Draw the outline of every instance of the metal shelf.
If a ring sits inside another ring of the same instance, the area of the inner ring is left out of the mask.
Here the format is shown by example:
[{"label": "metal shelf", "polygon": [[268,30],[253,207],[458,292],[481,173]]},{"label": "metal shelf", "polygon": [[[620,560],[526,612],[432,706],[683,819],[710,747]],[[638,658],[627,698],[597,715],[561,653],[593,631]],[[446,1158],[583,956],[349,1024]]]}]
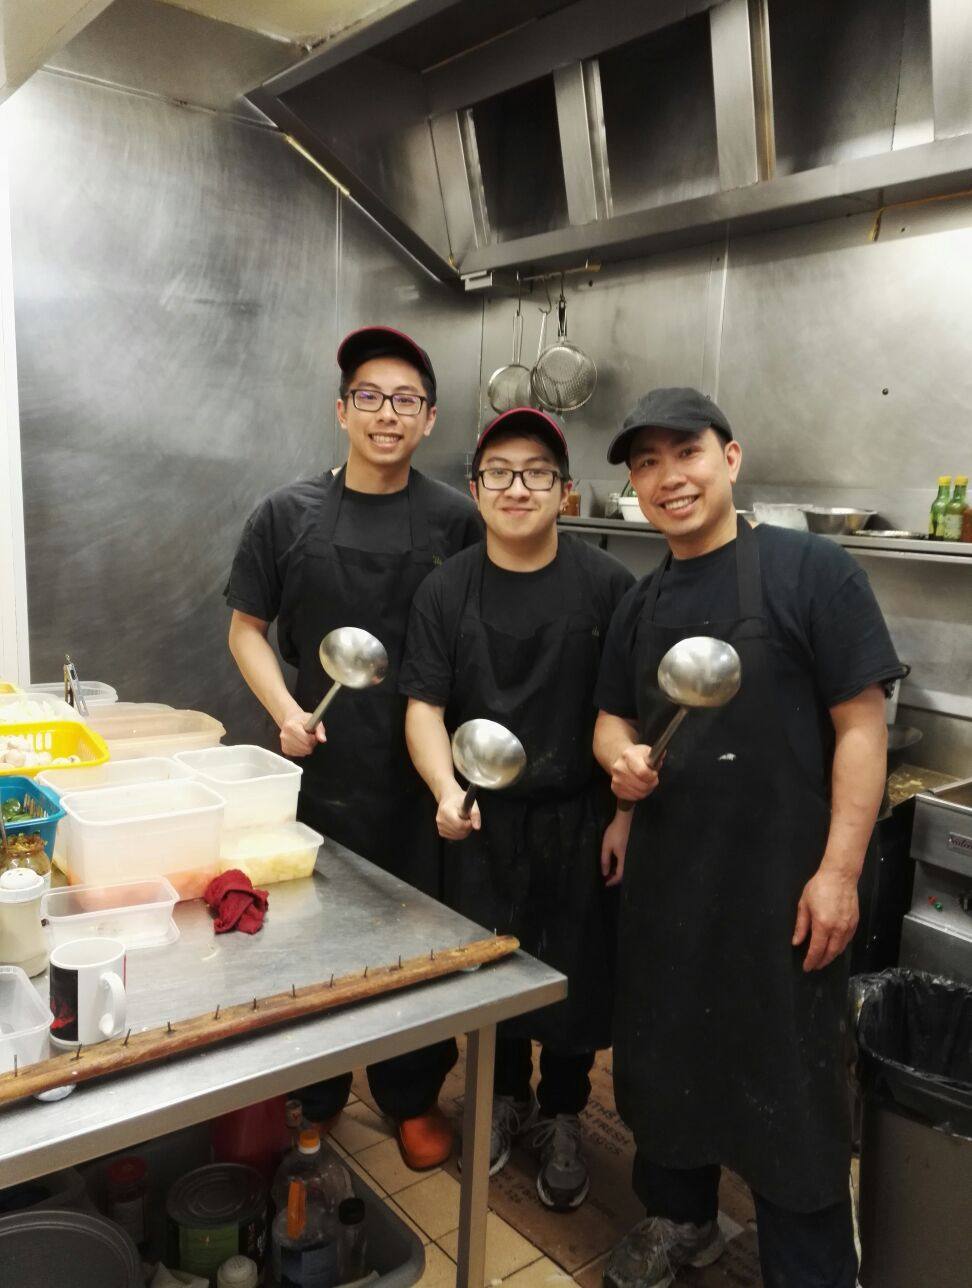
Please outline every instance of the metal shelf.
[{"label": "metal shelf", "polygon": [[[859,536],[837,536],[828,538],[851,550],[854,554],[887,559],[901,559],[939,564],[948,563],[972,567],[972,543],[950,542],[933,542],[895,538],[872,538]],[[559,521],[560,525],[575,531],[610,537],[638,537],[663,540],[663,534],[648,524],[621,519],[564,516]]]}]

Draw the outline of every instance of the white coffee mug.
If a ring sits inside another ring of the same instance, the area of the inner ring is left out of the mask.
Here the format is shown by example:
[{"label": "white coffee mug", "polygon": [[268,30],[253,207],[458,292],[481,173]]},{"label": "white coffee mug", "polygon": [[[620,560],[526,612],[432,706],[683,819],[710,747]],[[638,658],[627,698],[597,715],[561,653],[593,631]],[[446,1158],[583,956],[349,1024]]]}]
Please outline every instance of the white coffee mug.
[{"label": "white coffee mug", "polygon": [[118,1035],[123,1031],[126,1020],[126,995],[125,986],[126,964],[125,946],[119,941],[107,938],[90,938],[71,941],[58,946],[50,954],[50,1002],[53,1019],[50,1032],[52,1044],[67,1048],[93,1044]]}]

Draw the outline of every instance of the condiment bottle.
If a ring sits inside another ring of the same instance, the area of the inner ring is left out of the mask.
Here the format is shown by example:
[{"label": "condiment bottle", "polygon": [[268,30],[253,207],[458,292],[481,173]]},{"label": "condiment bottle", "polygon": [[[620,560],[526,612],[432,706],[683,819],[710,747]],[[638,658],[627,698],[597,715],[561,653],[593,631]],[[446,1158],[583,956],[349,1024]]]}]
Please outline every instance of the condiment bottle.
[{"label": "condiment bottle", "polygon": [[966,507],[966,496],[968,480],[967,476],[956,476],[953,494],[951,499],[946,507],[941,525],[941,534],[943,539],[949,541],[960,541],[962,536],[963,521]]},{"label": "condiment bottle", "polygon": [[951,476],[939,476],[938,481],[938,491],[930,509],[928,529],[929,538],[941,539],[941,527],[945,511],[949,501],[949,487],[951,483]]},{"label": "condiment bottle", "polygon": [[17,869],[27,869],[35,872],[44,879],[45,888],[50,888],[51,866],[45,851],[43,840],[39,833],[20,833],[8,832],[8,842],[6,847],[0,846],[0,873]]},{"label": "condiment bottle", "polygon": [[139,1249],[143,1248],[146,1241],[146,1206],[148,1190],[147,1163],[140,1156],[126,1156],[115,1160],[106,1168],[106,1215],[124,1229],[131,1237]]},{"label": "condiment bottle", "polygon": [[342,1200],[338,1208],[339,1231],[338,1236],[338,1262],[339,1284],[347,1284],[365,1277],[366,1234],[365,1219],[366,1212],[364,1201],[356,1196]]},{"label": "condiment bottle", "polygon": [[40,874],[26,867],[8,869],[0,873],[0,962],[21,967],[28,976],[36,976],[46,969],[48,962],[48,947],[41,920],[41,900],[47,888]]}]

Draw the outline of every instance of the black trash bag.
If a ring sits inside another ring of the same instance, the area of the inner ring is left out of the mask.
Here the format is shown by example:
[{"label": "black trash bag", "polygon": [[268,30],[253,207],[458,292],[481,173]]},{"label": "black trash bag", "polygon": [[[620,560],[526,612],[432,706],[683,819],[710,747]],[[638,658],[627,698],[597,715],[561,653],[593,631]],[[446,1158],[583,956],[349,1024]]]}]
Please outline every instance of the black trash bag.
[{"label": "black trash bag", "polygon": [[972,1137],[972,987],[919,971],[891,969],[878,973],[853,977],[852,989],[857,1015],[858,1071],[865,1092],[899,1104],[931,1125],[958,1135]]}]

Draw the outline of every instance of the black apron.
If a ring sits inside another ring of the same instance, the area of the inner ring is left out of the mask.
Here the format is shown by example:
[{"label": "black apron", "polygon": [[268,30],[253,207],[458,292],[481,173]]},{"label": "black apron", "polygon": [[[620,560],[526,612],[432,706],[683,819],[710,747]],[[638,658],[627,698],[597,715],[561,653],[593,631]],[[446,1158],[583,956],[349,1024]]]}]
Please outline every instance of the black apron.
[{"label": "black apron", "polygon": [[592,758],[593,692],[602,648],[591,580],[568,541],[560,541],[565,598],[563,615],[526,639],[506,634],[482,621],[481,594],[487,554],[473,573],[456,640],[453,697],[446,712],[450,732],[467,720],[485,716],[514,731],[526,750],[527,766],[519,782],[502,791],[479,793],[482,830],[444,848],[446,900],[456,910],[487,928],[517,936],[524,950],[568,976],[568,999],[501,1025],[503,1037],[531,1037],[562,1053],[589,1051],[610,1044],[616,898],[605,890],[599,868],[601,837],[615,809],[608,782]]},{"label": "black apron", "polygon": [[432,552],[429,531],[429,500],[426,479],[411,469],[408,484],[411,548],[403,553],[373,553],[333,543],[344,486],[344,471],[326,493],[317,515],[294,555],[295,568],[288,580],[277,633],[283,657],[297,667],[296,699],[308,712],[314,709],[332,683],[319,662],[318,647],[325,634],[340,626],[358,626],[374,634],[384,645],[389,659],[389,671],[380,685],[366,690],[341,689],[323,718],[328,741],[297,762],[304,769],[297,813],[302,821],[434,897],[441,896],[441,849],[434,823],[434,802],[409,760],[404,735],[405,698],[398,693],[398,678],[411,602],[417,588],[441,557]]},{"label": "black apron", "polygon": [[686,1169],[719,1162],[734,1169],[755,1191],[785,1208],[809,1212],[847,1198],[850,1139],[843,1045],[847,999],[847,953],[822,971],[802,972],[807,944],[791,947],[799,894],[822,860],[829,829],[829,767],[824,756],[811,773],[792,743],[818,740],[820,705],[810,673],[795,711],[782,712],[763,609],[757,538],[741,520],[735,550],[739,603],[738,619],[664,628],[652,620],[667,558],[650,585],[636,637],[638,714],[644,737],[656,736],[672,707],[657,688],[657,663],[672,645],[686,636],[710,635],[732,642],[742,661],[742,687],[723,709],[691,711],[669,747],[656,792],[635,807],[622,887],[614,1073],[618,1108],[648,1159],[665,1167]]}]

